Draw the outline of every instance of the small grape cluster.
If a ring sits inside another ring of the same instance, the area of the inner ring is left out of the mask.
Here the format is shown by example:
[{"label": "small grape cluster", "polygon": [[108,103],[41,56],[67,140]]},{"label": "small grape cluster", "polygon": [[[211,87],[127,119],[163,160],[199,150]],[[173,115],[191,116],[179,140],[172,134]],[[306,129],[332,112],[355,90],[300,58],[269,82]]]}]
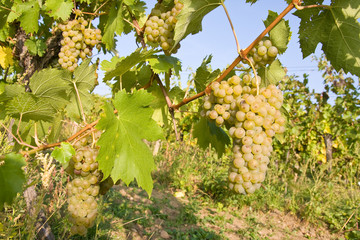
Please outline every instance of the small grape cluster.
[{"label": "small grape cluster", "polygon": [[[252,48],[248,54],[248,57],[249,61],[253,64],[256,69],[272,63],[277,56],[278,52],[278,51],[277,47],[272,44],[271,40],[266,37],[262,40],[253,48]],[[249,63],[244,59],[243,62],[245,63]]]},{"label": "small grape cluster", "polygon": [[71,228],[71,234],[73,235],[77,234],[82,235],[87,235],[87,228],[92,227],[97,216],[97,204],[96,197],[98,196],[100,188],[99,183],[101,176],[96,159],[99,150],[90,146],[90,139],[83,138],[83,139],[75,144],[75,148],[77,148],[77,154],[73,157],[74,169],[74,179],[67,184],[68,192],[68,204],[69,220],[73,225]]},{"label": "small grape cluster", "polygon": [[62,68],[67,69],[72,73],[77,67],[79,58],[84,59],[92,56],[92,50],[94,46],[101,48],[100,44],[102,37],[100,29],[90,29],[88,21],[81,17],[80,18],[68,21],[64,24],[59,24],[59,28],[62,32],[63,39],[61,41],[61,47],[59,55],[58,53],[59,58],[58,62]]},{"label": "small grape cluster", "polygon": [[[174,31],[175,25],[177,21],[176,17],[180,12],[184,5],[178,0],[174,0],[174,7],[169,11],[165,12],[164,5],[157,3],[151,13],[151,17],[147,21],[145,25],[145,32],[147,40],[156,44],[159,44],[165,53],[165,54],[170,55],[170,51],[173,47],[174,43],[173,36],[174,38]],[[179,48],[180,48],[180,44],[177,44],[171,53],[176,53]]]},{"label": "small grape cluster", "polygon": [[233,154],[229,174],[229,188],[237,193],[248,194],[252,193],[261,186],[261,184],[265,179],[269,157],[272,151],[272,137],[276,134],[282,134],[285,130],[285,120],[280,111],[283,100],[282,92],[274,85],[270,85],[265,88],[259,88],[261,77],[251,77],[248,73],[241,78],[235,75],[225,81],[211,83],[212,93],[208,96],[205,95],[202,114],[221,127],[225,125],[228,129],[234,145],[232,150]]}]

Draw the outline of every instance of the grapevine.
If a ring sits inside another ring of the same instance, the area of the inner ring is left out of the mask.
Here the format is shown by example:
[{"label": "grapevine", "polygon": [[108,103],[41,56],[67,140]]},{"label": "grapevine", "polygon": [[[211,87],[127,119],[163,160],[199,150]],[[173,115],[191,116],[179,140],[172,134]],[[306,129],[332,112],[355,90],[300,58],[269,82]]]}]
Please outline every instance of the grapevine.
[{"label": "grapevine", "polygon": [[[128,186],[133,180],[151,196],[153,188],[152,174],[156,167],[149,143],[171,138],[165,128],[172,122],[177,141],[182,140],[176,128],[178,118],[195,110],[183,106],[204,96],[201,114],[204,118],[191,125],[199,148],[213,147],[219,155],[224,153],[228,144],[232,142],[229,171],[227,177],[229,181],[228,188],[236,193],[250,194],[260,188],[266,177],[272,151],[272,143],[277,134],[284,133],[286,120],[282,115],[283,96],[277,85],[287,74],[276,57],[287,49],[291,33],[289,25],[284,16],[296,8],[295,15],[301,19],[299,34],[300,44],[304,57],[312,54],[320,42],[326,56],[337,71],[343,68],[345,73],[359,74],[359,61],[357,43],[358,31],[348,30],[354,26],[358,30],[354,7],[350,0],[332,1],[330,6],[316,5],[301,6],[302,0],[287,1],[289,5],[280,13],[270,12],[265,22],[265,30],[243,50],[235,32],[236,27],[222,0],[185,1],[177,0],[158,1],[149,15],[147,1],[101,1],[60,0],[55,1],[4,1],[0,9],[4,20],[0,27],[0,71],[3,76],[0,82],[0,126],[10,145],[0,154],[0,179],[10,179],[12,171],[20,181],[10,181],[1,186],[0,210],[11,205],[20,193],[24,195],[31,219],[41,219],[34,207],[46,205],[37,203],[37,192],[40,186],[25,184],[35,182],[32,175],[26,174],[36,165],[32,156],[47,150],[52,150],[51,159],[57,160],[57,166],[50,161],[43,164],[49,175],[41,175],[46,181],[56,168],[67,169],[71,176],[67,186],[67,198],[65,204],[72,227],[70,231],[72,235],[86,235],[89,228],[94,225],[98,212],[97,197],[122,180]],[[210,56],[197,70],[185,91],[173,81],[183,73],[181,59],[170,55],[178,51],[182,40],[203,30],[202,22],[205,16],[219,6],[223,6],[235,38],[237,49],[236,59],[224,70],[212,70]],[[95,96],[94,89],[97,83],[98,67],[104,72],[103,82],[111,89],[112,97],[107,99]],[[134,44],[142,43],[135,51],[125,56],[116,37],[135,34]],[[112,54],[111,59],[92,61],[94,47],[106,54]],[[82,129],[70,136],[66,125],[67,121],[76,122]],[[46,222],[42,222],[33,230],[34,234],[45,232]],[[103,133],[94,133],[92,138],[83,136],[96,128]],[[241,63],[250,64],[252,70],[236,68]],[[326,137],[330,142],[332,131],[327,129]],[[234,69],[246,72],[241,74],[233,75]],[[194,133],[203,132],[204,139]],[[321,101],[326,104],[326,94]],[[258,0],[246,0],[253,3]],[[28,194],[28,189],[35,194]]]}]

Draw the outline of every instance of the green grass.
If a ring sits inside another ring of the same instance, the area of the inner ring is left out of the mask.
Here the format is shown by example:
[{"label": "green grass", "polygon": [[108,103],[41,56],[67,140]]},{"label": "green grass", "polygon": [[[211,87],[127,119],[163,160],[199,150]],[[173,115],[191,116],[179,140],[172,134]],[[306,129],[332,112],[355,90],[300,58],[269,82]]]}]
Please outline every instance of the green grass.
[{"label": "green grass", "polygon": [[[288,163],[283,163],[273,155],[268,175],[263,187],[251,195],[235,195],[227,190],[228,153],[220,159],[210,150],[203,151],[195,147],[178,144],[166,149],[156,157],[157,170],[152,174],[155,182],[153,196],[149,199],[145,191],[138,189],[134,183],[127,187],[122,184],[114,187],[104,196],[100,200],[99,217],[95,226],[89,229],[87,237],[74,236],[70,239],[82,240],[89,239],[130,239],[135,236],[139,236],[145,239],[155,239],[160,237],[161,231],[166,231],[174,239],[227,239],[232,233],[245,239],[269,239],[259,233],[261,229],[268,228],[278,230],[277,226],[270,223],[266,227],[257,217],[259,213],[265,214],[274,210],[280,211],[284,213],[291,213],[300,219],[308,221],[319,227],[324,227],[335,233],[341,233],[348,239],[360,239],[359,232],[356,228],[360,217],[359,210],[360,194],[359,187],[353,184],[355,179],[348,177],[345,182],[345,177],[340,178],[336,170],[330,174],[323,170],[326,166],[316,169],[307,169],[301,174],[295,173]],[[25,203],[23,197],[19,196],[12,207],[7,207],[5,212],[1,212],[0,238],[26,239],[29,235],[27,223],[30,223],[25,210]],[[65,200],[64,197],[47,195],[41,200],[42,206],[46,210],[52,230],[58,239],[68,239],[70,226],[66,214],[66,203],[59,209],[49,209],[50,203]],[[177,191],[185,192],[186,197],[182,199],[176,199],[172,194]],[[293,232],[282,228],[284,239],[291,239]],[[342,168],[341,176],[352,176],[345,173],[351,169]],[[244,221],[239,227],[238,220]],[[57,181],[65,180],[58,176]]]}]

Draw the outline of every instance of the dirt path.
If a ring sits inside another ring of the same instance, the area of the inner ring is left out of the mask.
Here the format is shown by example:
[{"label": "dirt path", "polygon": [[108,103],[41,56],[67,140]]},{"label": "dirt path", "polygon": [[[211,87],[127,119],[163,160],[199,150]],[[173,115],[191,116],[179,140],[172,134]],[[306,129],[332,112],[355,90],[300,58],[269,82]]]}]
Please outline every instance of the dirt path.
[{"label": "dirt path", "polygon": [[151,198],[149,199],[145,192],[136,188],[121,186],[116,186],[112,191],[112,196],[106,200],[110,206],[104,209],[105,213],[111,219],[110,228],[106,235],[112,239],[228,239],[232,240],[249,239],[295,240],[316,239],[322,240],[341,239],[345,239],[344,236],[331,233],[328,229],[321,227],[312,225],[299,219],[294,215],[276,210],[267,212],[255,211],[248,207],[228,209],[221,211],[206,204],[206,202],[197,202],[191,199],[186,196],[178,198],[174,197],[173,193],[168,190],[160,190],[155,188]]}]

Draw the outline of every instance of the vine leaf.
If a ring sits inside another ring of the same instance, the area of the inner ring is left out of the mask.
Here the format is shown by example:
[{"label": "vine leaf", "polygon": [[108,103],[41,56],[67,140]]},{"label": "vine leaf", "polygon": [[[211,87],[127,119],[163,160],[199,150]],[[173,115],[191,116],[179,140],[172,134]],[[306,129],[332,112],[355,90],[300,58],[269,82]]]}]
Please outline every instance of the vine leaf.
[{"label": "vine leaf", "polygon": [[56,19],[60,19],[64,20],[64,21],[68,19],[72,11],[73,6],[74,6],[72,1],[68,0],[48,0],[45,2],[46,10],[48,11],[48,15]]},{"label": "vine leaf", "polygon": [[[91,110],[92,105],[92,101],[91,92],[94,88],[96,84],[97,80],[96,73],[96,64],[89,66],[91,59],[86,59],[74,72],[74,79],[70,75],[66,80],[68,83],[68,92],[70,103],[66,106],[66,110],[69,116],[74,119],[77,120],[81,119],[81,105],[85,113]],[[80,97],[80,101],[77,95],[77,90]]]},{"label": "vine leaf", "polygon": [[[289,21],[287,20],[282,19],[269,33],[270,41],[271,39],[272,44],[278,48],[279,52],[279,53],[283,53],[286,51],[288,43],[289,43],[291,35],[289,24]],[[278,15],[276,12],[270,11],[269,10],[269,14],[267,18],[264,22],[265,27],[267,27],[275,20]]]},{"label": "vine leaf", "polygon": [[8,47],[4,47],[0,46],[0,66],[4,69],[8,68],[8,67],[13,65],[14,64],[12,52],[12,49]]},{"label": "vine leaf", "polygon": [[38,120],[51,121],[55,112],[54,108],[52,108],[50,104],[45,100],[47,99],[37,97],[30,93],[26,92],[19,95],[13,98],[7,103],[5,107],[7,114],[11,115],[17,118],[23,117],[21,118],[25,121],[34,120]]},{"label": "vine leaf", "polygon": [[251,3],[251,5],[257,2],[257,0],[246,0],[246,3]]},{"label": "vine leaf", "polygon": [[315,52],[316,47],[320,42],[322,45],[322,49],[334,68],[338,71],[342,68],[347,73],[349,72],[360,77],[360,28],[358,8],[360,4],[360,0],[334,0],[329,8],[318,8],[306,9],[293,13],[301,19],[299,31],[300,44],[304,58]]},{"label": "vine leaf", "polygon": [[124,29],[124,23],[122,9],[122,1],[113,1],[111,6],[110,7],[109,12],[106,16],[99,18],[105,22],[104,29],[104,31],[102,41],[105,45],[107,49],[111,49],[114,48],[115,42],[115,38],[114,36],[116,32],[120,36]]},{"label": "vine leaf", "polygon": [[270,84],[275,84],[275,85],[284,78],[286,74],[284,69],[279,60],[278,59],[274,61],[268,67],[259,69],[259,76],[261,77],[262,81],[261,86],[267,86]]},{"label": "vine leaf", "polygon": [[198,139],[198,145],[203,149],[204,149],[208,148],[211,143],[211,147],[215,149],[217,153],[220,157],[225,153],[225,146],[230,144],[230,140],[228,136],[224,131],[223,129],[219,127],[213,122],[211,122],[204,118],[201,118],[194,126],[193,132],[194,136],[194,137]]},{"label": "vine leaf", "polygon": [[163,135],[162,130],[151,117],[153,113],[153,109],[149,105],[153,99],[152,95],[144,90],[137,91],[133,94],[127,94],[124,90],[117,93],[113,101],[115,108],[118,112],[117,117],[114,113],[114,110],[108,102],[105,106],[103,114],[96,128],[104,131],[97,143],[100,147],[99,153],[97,157],[99,168],[103,173],[105,180],[109,175],[115,182],[121,179],[128,185],[135,178],[139,186],[146,190],[150,197],[152,191],[153,185],[151,173],[155,168],[154,161],[150,150],[143,140],[154,141],[159,139],[163,139]]},{"label": "vine leaf", "polygon": [[59,162],[65,170],[68,167],[70,159],[75,155],[75,150],[70,143],[64,142],[61,143],[61,148],[57,147],[52,151],[51,156]]},{"label": "vine leaf", "polygon": [[111,60],[116,62],[116,64],[111,64],[109,63],[105,64],[107,71],[105,74],[104,81],[109,80],[110,80],[114,77],[123,75],[124,73],[128,71],[137,64],[150,58],[157,52],[156,50],[152,50],[146,51],[148,50],[141,51],[142,48],[138,48],[137,50],[130,55],[125,58],[121,60],[116,59],[118,58],[114,58]]},{"label": "vine leaf", "polygon": [[211,70],[209,66],[207,65],[211,63],[212,57],[212,55],[208,55],[210,56],[204,58],[202,63],[200,67],[197,68],[196,73],[194,80],[195,85],[197,93],[202,92],[208,84],[214,80],[221,72],[219,69],[214,70],[216,71],[211,72]]},{"label": "vine leaf", "polygon": [[5,203],[11,204],[14,199],[18,193],[22,192],[23,186],[25,182],[25,175],[22,167],[26,165],[24,157],[19,154],[12,153],[5,155],[4,160],[0,160],[0,190],[1,188],[0,195],[0,210],[2,210]]},{"label": "vine leaf", "polygon": [[25,41],[25,45],[28,49],[31,54],[33,55],[37,55],[41,57],[43,56],[46,51],[47,46],[45,42],[44,41],[40,39],[30,38]]},{"label": "vine leaf", "polygon": [[0,102],[4,102],[13,98],[20,94],[25,93],[25,88],[22,86],[18,84],[13,84],[11,85],[5,85],[4,90],[4,91],[0,96]]},{"label": "vine leaf", "polygon": [[17,0],[11,9],[14,10],[9,13],[7,21],[12,22],[17,19],[20,23],[20,26],[24,29],[26,33],[30,33],[37,32],[39,28],[39,22],[38,22],[40,14],[40,9],[39,2],[38,0],[20,1]]},{"label": "vine leaf", "polygon": [[66,79],[70,77],[69,73],[63,70],[53,69],[44,69],[43,71],[37,72],[31,77],[29,86],[32,91],[32,93],[38,97],[44,98],[54,109],[58,110],[63,107],[69,102],[68,100],[67,91],[71,90],[71,87],[66,80]]},{"label": "vine leaf", "polygon": [[149,64],[154,72],[155,73],[159,74],[160,73],[168,72],[170,69],[174,69],[175,74],[178,76],[179,76],[179,72],[181,71],[181,63],[179,59],[174,57],[162,55],[159,55],[152,58],[148,59]]},{"label": "vine leaf", "polygon": [[216,8],[221,5],[221,0],[199,0],[195,1],[189,0],[183,0],[184,6],[180,13],[177,17],[177,22],[175,28],[174,43],[174,47],[183,39],[190,34],[195,34],[202,31],[202,27],[201,23],[205,15],[207,14]]}]

